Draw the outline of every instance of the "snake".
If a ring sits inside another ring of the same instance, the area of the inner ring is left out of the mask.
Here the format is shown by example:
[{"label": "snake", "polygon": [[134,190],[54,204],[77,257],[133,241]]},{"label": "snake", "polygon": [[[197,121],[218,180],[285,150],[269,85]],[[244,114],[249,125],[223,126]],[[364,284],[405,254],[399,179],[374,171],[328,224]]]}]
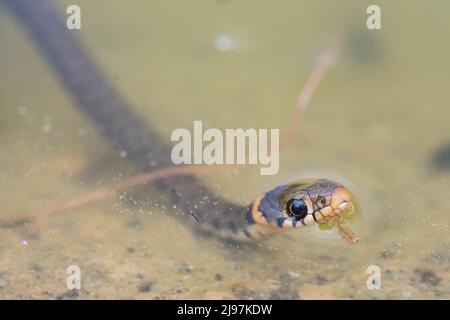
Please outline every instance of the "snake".
[{"label": "snake", "polygon": [[[239,205],[224,198],[206,186],[196,176],[175,176],[157,181],[153,184],[153,189],[161,194],[161,208],[167,208],[185,224],[190,224],[198,233],[213,235],[234,241],[245,242],[263,241],[279,233],[314,226],[324,229],[337,228],[340,236],[351,243],[357,243],[360,239],[344,224],[354,217],[357,205],[353,195],[343,184],[325,179],[305,179],[282,185],[260,195],[249,205]],[[88,52],[73,32],[68,31],[58,12],[49,1],[6,0],[6,5],[33,39],[52,68],[74,100],[74,105],[93,123],[95,127],[113,147],[121,153],[125,152],[129,161],[133,162],[138,169],[145,172],[166,168],[172,165],[170,158],[170,148],[154,129],[140,118],[126,99],[117,91],[100,70]]]},{"label": "snake", "polygon": [[279,186],[257,198],[252,204],[247,214],[248,227],[244,229],[243,234],[246,238],[253,240],[264,240],[275,234],[288,230],[298,229],[310,226],[318,226],[324,229],[329,229],[336,226],[341,237],[351,243],[359,243],[359,238],[347,227],[343,225],[344,221],[352,219],[358,212],[354,197],[346,187],[339,183],[325,179],[303,179],[290,184]]}]

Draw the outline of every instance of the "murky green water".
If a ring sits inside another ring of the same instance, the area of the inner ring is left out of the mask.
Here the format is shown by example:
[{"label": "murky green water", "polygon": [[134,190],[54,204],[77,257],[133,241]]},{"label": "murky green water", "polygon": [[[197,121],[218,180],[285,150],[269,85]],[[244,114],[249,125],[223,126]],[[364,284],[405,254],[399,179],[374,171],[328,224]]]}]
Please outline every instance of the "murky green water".
[{"label": "murky green water", "polygon": [[[363,216],[354,227],[362,238],[361,244],[353,247],[336,236],[307,230],[271,240],[256,251],[224,246],[220,241],[203,240],[169,214],[139,201],[139,193],[129,193],[138,200],[113,197],[35,225],[21,224],[0,230],[0,298],[72,298],[66,287],[66,267],[75,264],[82,269],[82,289],[77,298],[134,298],[138,299],[203,298],[393,298],[397,299],[450,298],[449,244],[450,170],[433,170],[431,158],[449,143],[450,5],[447,1],[377,1],[382,10],[382,31],[368,31],[365,26],[367,1],[283,1],[200,1],[193,2],[169,1],[134,1],[126,6],[122,1],[59,1],[60,14],[64,14],[66,4],[78,3],[82,10],[82,31],[76,31],[116,88],[135,106],[137,111],[169,141],[171,131],[180,127],[191,128],[193,120],[202,120],[211,128],[286,128],[295,99],[316,58],[338,30],[347,38],[346,46],[315,94],[294,144],[282,151],[280,172],[277,176],[261,177],[256,167],[202,178],[207,184],[233,201],[245,203],[277,184],[313,174],[348,182],[363,206]],[[137,173],[96,131],[78,109],[36,47],[6,9],[0,7],[0,217],[4,220],[27,216]],[[366,267],[375,264],[381,268],[381,291],[366,288]]]}]

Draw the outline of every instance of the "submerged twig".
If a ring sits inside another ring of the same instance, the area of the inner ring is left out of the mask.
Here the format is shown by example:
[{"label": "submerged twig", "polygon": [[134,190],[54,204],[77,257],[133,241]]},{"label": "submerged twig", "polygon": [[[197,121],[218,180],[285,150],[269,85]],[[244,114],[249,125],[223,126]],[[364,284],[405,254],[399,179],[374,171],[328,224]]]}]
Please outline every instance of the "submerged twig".
[{"label": "submerged twig", "polygon": [[338,224],[337,227],[338,232],[341,237],[348,242],[352,244],[355,244],[359,242],[359,238],[352,230],[345,226]]},{"label": "submerged twig", "polygon": [[332,43],[329,48],[320,55],[304,86],[300,92],[295,106],[293,110],[293,114],[288,128],[281,140],[281,145],[289,144],[299,127],[299,124],[303,115],[307,108],[311,99],[323,77],[326,73],[336,58],[338,50],[338,39],[334,38]]},{"label": "submerged twig", "polygon": [[[33,220],[38,221],[60,213],[66,212],[73,209],[101,200],[109,196],[115,195],[124,190],[134,187],[147,184],[147,183],[158,180],[180,175],[190,175],[194,174],[199,175],[215,173],[221,171],[230,169],[231,167],[235,167],[238,165],[225,165],[221,166],[173,166],[163,169],[157,170],[153,172],[138,175],[120,182],[114,185],[108,186],[89,193],[62,204],[55,205],[43,211],[36,213],[34,217],[21,218],[21,220]],[[0,225],[4,225],[10,224],[10,220],[6,222],[0,222]]]},{"label": "submerged twig", "polygon": [[[201,175],[215,173],[245,165],[198,165],[196,166],[172,166],[151,172],[138,175],[122,181],[114,185],[105,187],[82,196],[65,203],[52,206],[46,210],[36,213],[32,216],[19,219],[40,221],[51,216],[65,212],[100,200],[113,195],[130,188],[146,184],[153,181],[170,177],[182,175]],[[284,147],[291,142],[293,136],[298,128],[304,113],[308,106],[312,96],[316,90],[323,77],[335,59],[337,51],[335,40],[330,47],[320,55],[318,60],[299,94],[297,102],[293,109],[293,113],[290,124],[281,142]],[[5,226],[11,223],[10,221],[0,222],[0,226]]]}]

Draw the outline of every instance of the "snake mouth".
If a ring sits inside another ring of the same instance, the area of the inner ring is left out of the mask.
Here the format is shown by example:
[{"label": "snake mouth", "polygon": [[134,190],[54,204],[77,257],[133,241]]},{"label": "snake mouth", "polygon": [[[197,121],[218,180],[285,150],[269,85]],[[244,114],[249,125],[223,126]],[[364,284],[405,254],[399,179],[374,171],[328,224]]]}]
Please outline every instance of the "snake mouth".
[{"label": "snake mouth", "polygon": [[347,210],[351,209],[353,210],[354,208],[352,202],[348,200],[342,200],[337,209],[334,210],[336,214],[341,214]]},{"label": "snake mouth", "polygon": [[[328,222],[334,219],[339,219],[341,215],[345,213],[354,209],[352,202],[348,200],[342,200],[337,207],[333,207],[333,205],[328,205],[314,211],[310,214],[314,221],[316,223],[320,225]],[[309,220],[311,219],[306,219]]]}]

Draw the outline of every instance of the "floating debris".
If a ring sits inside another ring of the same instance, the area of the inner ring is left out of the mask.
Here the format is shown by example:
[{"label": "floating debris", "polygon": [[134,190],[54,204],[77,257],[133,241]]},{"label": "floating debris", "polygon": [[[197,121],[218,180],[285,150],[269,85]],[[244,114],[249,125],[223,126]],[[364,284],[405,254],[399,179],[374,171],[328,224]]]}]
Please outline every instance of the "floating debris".
[{"label": "floating debris", "polygon": [[442,279],[433,271],[428,269],[415,269],[414,272],[420,276],[420,281],[423,283],[433,286],[438,286]]},{"label": "floating debris", "polygon": [[214,40],[214,46],[217,51],[222,52],[227,52],[235,50],[238,46],[239,40],[238,38],[232,35],[228,34],[224,34],[217,36]]},{"label": "floating debris", "polygon": [[187,263],[182,263],[181,267],[179,268],[179,272],[184,274],[188,274],[192,273],[194,268],[193,267],[193,266]]},{"label": "floating debris", "polygon": [[199,218],[196,214],[195,212],[191,212],[191,215],[195,218],[198,223],[200,223],[200,219]]},{"label": "floating debris", "polygon": [[137,288],[138,290],[138,292],[145,293],[145,292],[149,292],[151,291],[153,286],[153,282],[149,281],[144,281],[140,283]]}]

